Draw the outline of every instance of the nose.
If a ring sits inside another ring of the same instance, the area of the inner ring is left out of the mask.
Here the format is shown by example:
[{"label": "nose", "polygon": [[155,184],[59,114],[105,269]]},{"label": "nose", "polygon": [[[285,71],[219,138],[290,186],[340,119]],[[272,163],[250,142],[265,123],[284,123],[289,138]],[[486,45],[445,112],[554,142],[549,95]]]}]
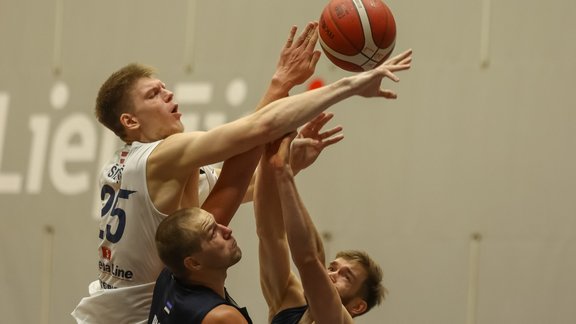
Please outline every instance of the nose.
[{"label": "nose", "polygon": [[163,89],[163,98],[165,102],[169,102],[172,101],[174,94],[172,91],[165,89]]},{"label": "nose", "polygon": [[228,239],[230,238],[232,233],[232,229],[223,225],[219,225],[223,238]]},{"label": "nose", "polygon": [[336,277],[337,273],[332,271],[329,271],[328,274],[329,277],[333,284],[334,283],[336,282]]}]

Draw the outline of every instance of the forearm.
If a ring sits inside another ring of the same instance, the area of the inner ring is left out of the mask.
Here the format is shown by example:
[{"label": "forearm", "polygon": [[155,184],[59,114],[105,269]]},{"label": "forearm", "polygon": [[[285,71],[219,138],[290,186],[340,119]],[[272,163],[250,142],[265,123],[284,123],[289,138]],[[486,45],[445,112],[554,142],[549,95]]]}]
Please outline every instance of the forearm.
[{"label": "forearm", "polygon": [[[216,163],[245,152],[253,148],[270,142],[292,131],[317,116],[317,114],[351,94],[344,91],[343,81],[332,85],[277,100],[271,103],[249,115],[215,128],[205,133],[181,134],[171,136],[155,150],[163,154],[167,155],[166,151],[174,148],[170,154],[179,161],[177,165],[187,166],[194,165],[200,166]],[[200,155],[196,152],[204,152]]]},{"label": "forearm", "polygon": [[353,89],[348,78],[344,78],[324,87],[308,91],[280,99],[268,104],[265,108],[258,111],[253,117],[261,122],[270,131],[270,138],[275,139],[287,133],[295,130],[300,126],[311,120],[329,107],[353,95]]},{"label": "forearm", "polygon": [[224,225],[228,225],[245,197],[247,189],[251,182],[253,174],[262,153],[262,148],[258,147],[241,154],[233,157],[225,161],[216,184],[202,206],[203,209],[213,214],[217,222]]},{"label": "forearm", "polygon": [[[242,203],[251,202],[253,201],[254,190],[255,180],[255,175],[257,171],[257,169],[252,176],[250,182],[246,191],[243,198]],[[221,173],[221,168],[214,168],[215,173],[216,172],[217,177],[218,179]]]},{"label": "forearm", "polygon": [[274,311],[279,308],[286,296],[286,292],[291,275],[289,249],[283,222],[280,201],[273,173],[263,157],[256,176],[254,195],[254,209],[256,228],[259,241],[258,249],[260,274],[260,282],[264,298],[269,306],[270,310]]},{"label": "forearm", "polygon": [[242,203],[252,202],[254,198],[255,182],[254,184],[255,178],[255,174],[256,174],[255,172],[246,191],[244,197],[242,201]]},{"label": "forearm", "polygon": [[256,231],[261,241],[275,239],[285,239],[285,230],[282,215],[281,203],[273,172],[263,157],[258,169],[255,182],[254,191],[254,210],[256,225]]},{"label": "forearm", "polygon": [[324,255],[322,242],[314,224],[311,219],[309,214],[300,197],[295,184],[294,178],[288,166],[282,170],[278,170],[276,174],[277,185],[281,200],[283,218],[289,245],[294,263],[298,266],[308,262],[318,260],[324,263]]}]

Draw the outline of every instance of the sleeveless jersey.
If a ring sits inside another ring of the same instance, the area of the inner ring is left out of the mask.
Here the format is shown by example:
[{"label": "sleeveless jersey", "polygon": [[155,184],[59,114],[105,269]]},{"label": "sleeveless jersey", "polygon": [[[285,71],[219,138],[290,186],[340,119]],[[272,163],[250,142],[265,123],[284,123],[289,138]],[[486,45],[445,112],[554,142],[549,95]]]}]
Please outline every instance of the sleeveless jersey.
[{"label": "sleeveless jersey", "polygon": [[146,165],[148,156],[160,142],[142,143],[135,142],[131,145],[125,145],[104,168],[100,176],[100,196],[102,203],[99,237],[101,241],[98,252],[100,259],[98,264],[99,276],[103,288],[108,289],[132,286],[146,283],[154,282],[163,267],[161,261],[157,255],[155,245],[155,233],[159,224],[166,215],[156,209],[149,197],[146,181]]},{"label": "sleeveless jersey", "polygon": [[[99,193],[102,203],[99,237],[101,242],[98,248],[98,269],[99,273],[98,288],[93,282],[89,287],[90,296],[83,299],[74,311],[73,316],[81,323],[102,323],[102,310],[110,316],[115,312],[116,323],[124,323],[123,316],[133,316],[137,313],[141,321],[146,321],[155,281],[163,268],[163,264],[157,254],[155,244],[155,233],[159,224],[166,215],[158,211],[154,206],[149,196],[146,179],[146,165],[149,155],[161,141],[150,143],[134,142],[130,145],[124,145],[103,169],[100,175]],[[215,171],[209,167],[202,167],[199,181],[199,199],[201,203],[205,200],[216,181]],[[93,318],[82,322],[80,318]]]},{"label": "sleeveless jersey", "polygon": [[200,324],[208,313],[217,306],[224,304],[235,307],[244,317],[248,323],[252,323],[246,308],[240,308],[225,290],[225,299],[207,287],[197,285],[191,286],[185,286],[175,279],[169,270],[165,268],[159,276],[154,289],[154,296],[148,320],[148,324]]},{"label": "sleeveless jersey", "polygon": [[283,310],[276,314],[271,321],[271,324],[297,324],[300,320],[306,311],[309,305],[304,305],[304,306],[289,308]]}]

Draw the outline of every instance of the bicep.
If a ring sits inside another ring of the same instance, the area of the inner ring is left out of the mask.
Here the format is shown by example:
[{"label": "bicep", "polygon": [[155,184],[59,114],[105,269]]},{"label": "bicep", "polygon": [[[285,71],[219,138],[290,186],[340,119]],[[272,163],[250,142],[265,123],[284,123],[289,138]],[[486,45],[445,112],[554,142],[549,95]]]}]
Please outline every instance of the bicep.
[{"label": "bicep", "polygon": [[199,167],[212,164],[223,161],[228,157],[227,151],[230,151],[230,140],[219,131],[209,131],[207,132],[192,132],[175,134],[168,137],[155,149],[151,155],[151,161],[163,166],[169,165],[174,168],[179,169],[186,169],[192,166]]}]

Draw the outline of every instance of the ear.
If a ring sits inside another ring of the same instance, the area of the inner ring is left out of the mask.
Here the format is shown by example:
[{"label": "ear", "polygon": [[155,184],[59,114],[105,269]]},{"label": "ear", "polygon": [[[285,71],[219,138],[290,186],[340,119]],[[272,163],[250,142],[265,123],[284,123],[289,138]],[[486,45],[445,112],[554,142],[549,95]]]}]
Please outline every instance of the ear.
[{"label": "ear", "polygon": [[347,308],[350,313],[353,317],[358,316],[364,314],[367,310],[367,302],[362,299],[358,297],[356,297],[348,304]]},{"label": "ear", "polygon": [[128,130],[132,130],[137,128],[139,127],[139,123],[135,116],[132,115],[128,113],[122,113],[120,117],[120,121],[123,126]]},{"label": "ear", "polygon": [[200,269],[201,268],[201,264],[196,259],[191,256],[187,256],[183,261],[186,268],[191,271],[196,271]]}]

